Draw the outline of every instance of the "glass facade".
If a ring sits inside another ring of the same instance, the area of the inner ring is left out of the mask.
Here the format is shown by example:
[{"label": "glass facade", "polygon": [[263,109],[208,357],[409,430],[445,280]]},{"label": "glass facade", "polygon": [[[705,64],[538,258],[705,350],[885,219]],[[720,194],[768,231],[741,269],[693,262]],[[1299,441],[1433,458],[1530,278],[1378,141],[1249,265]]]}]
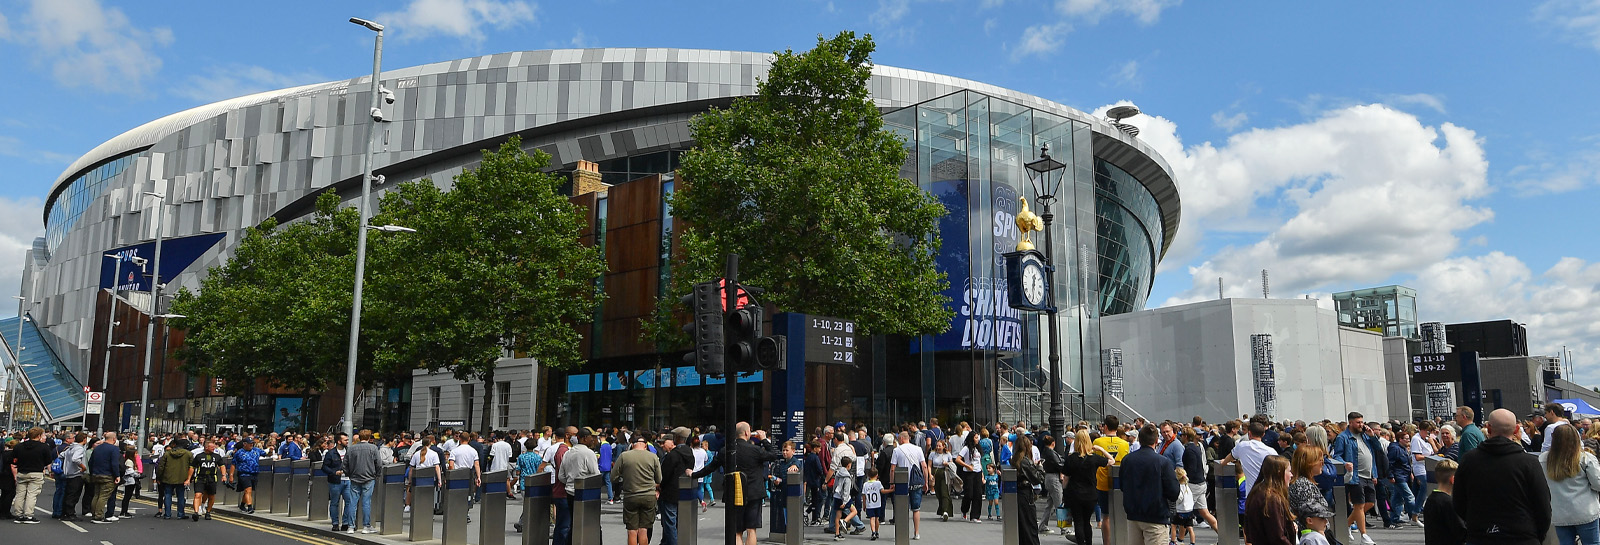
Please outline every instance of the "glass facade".
[{"label": "glass facade", "polygon": [[133,163],[143,150],[140,150],[104,163],[79,175],[68,183],[65,188],[47,205],[46,220],[46,234],[47,248],[53,252],[96,197],[103,193],[109,180],[121,173]]},{"label": "glass facade", "polygon": [[1102,315],[1125,313],[1143,309],[1158,259],[1157,249],[1162,246],[1161,217],[1159,207],[1150,192],[1136,179],[1116,166],[1098,158],[1094,160],[1095,176],[1095,191],[1101,296],[1099,307]]},{"label": "glass facade", "polygon": [[614,185],[633,180],[649,175],[670,173],[676,170],[683,150],[668,150],[600,161],[598,167],[604,183]]},{"label": "glass facade", "polygon": [[1417,316],[1416,291],[1407,287],[1395,285],[1336,293],[1333,297],[1340,325],[1379,332],[1387,337],[1403,337],[1416,340],[1420,339]]}]

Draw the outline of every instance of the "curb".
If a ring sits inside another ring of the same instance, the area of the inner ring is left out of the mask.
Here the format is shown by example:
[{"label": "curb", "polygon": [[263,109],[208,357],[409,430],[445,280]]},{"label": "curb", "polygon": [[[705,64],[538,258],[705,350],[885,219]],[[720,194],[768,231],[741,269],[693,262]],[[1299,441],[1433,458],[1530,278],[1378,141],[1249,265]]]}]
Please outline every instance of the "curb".
[{"label": "curb", "polygon": [[[274,526],[280,528],[304,532],[328,539],[336,540],[361,545],[386,545],[387,540],[374,539],[364,536],[376,534],[348,534],[314,526],[284,517],[269,515],[262,515],[242,513],[236,510],[215,510],[211,512],[217,516],[239,519]],[[439,542],[437,538],[430,542]]]}]

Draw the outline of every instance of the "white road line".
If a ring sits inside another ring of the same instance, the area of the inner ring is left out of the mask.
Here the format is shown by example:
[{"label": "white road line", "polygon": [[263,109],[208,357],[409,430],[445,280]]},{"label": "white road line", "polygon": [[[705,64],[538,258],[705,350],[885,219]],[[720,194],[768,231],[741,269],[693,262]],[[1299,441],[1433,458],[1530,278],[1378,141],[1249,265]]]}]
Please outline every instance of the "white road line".
[{"label": "white road line", "polygon": [[66,525],[72,528],[81,533],[87,533],[87,530],[69,521],[61,521]]},{"label": "white road line", "polygon": [[107,541],[100,541],[101,545],[113,545],[111,542]]}]

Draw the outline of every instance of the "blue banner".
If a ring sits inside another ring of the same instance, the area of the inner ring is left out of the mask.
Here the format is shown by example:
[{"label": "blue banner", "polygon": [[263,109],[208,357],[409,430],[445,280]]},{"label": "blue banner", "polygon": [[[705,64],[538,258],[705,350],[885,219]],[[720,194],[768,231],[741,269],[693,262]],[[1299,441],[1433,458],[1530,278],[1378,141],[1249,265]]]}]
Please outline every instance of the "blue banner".
[{"label": "blue banner", "polygon": [[[115,288],[119,291],[150,291],[149,274],[153,273],[155,250],[155,241],[144,243],[111,250],[105,253],[117,256],[117,260],[103,256],[100,274],[100,289]],[[164,282],[180,274],[227,234],[213,233],[184,237],[163,239],[162,246],[160,277]],[[143,269],[132,262],[135,257],[143,258],[149,261]],[[121,259],[120,278],[113,278],[120,271],[116,261]]]},{"label": "blue banner", "polygon": [[[1020,235],[1014,222],[1019,206],[1016,189],[1000,183],[991,183],[992,203],[972,202],[975,182],[964,180],[934,181],[931,191],[947,210],[939,225],[942,244],[935,263],[938,270],[946,274],[949,284],[943,294],[950,299],[955,316],[949,329],[932,337],[932,348],[913,343],[913,353],[930,348],[936,351],[981,350],[1021,351],[1025,345],[1023,321],[1019,312],[1009,306],[1002,254],[1014,250]],[[985,246],[992,246],[992,256],[975,263],[972,246],[974,239]],[[981,230],[974,237],[973,228]]]}]

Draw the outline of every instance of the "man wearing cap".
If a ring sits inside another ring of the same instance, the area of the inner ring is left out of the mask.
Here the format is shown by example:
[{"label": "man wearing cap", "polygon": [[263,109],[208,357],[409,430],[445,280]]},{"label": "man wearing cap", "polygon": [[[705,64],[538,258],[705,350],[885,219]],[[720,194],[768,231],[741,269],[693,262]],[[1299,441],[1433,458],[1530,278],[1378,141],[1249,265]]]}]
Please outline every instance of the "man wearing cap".
[{"label": "man wearing cap", "polygon": [[[613,475],[617,482],[617,489],[623,497],[625,527],[627,531],[629,545],[649,545],[649,531],[656,517],[658,504],[665,504],[662,487],[664,462],[649,452],[647,439],[640,434],[635,439],[630,448],[616,459],[613,466]],[[675,542],[675,526],[669,531],[664,532],[663,543]],[[669,517],[662,516],[664,527]]]},{"label": "man wearing cap", "polygon": [[659,545],[677,545],[677,527],[679,483],[679,477],[696,465],[693,449],[687,444],[691,431],[683,426],[672,429],[670,435],[676,446],[661,457],[660,467],[664,480],[660,482],[660,493],[657,509],[664,530]]},{"label": "man wearing cap", "polygon": [[[571,446],[559,467],[558,474],[566,490],[566,495],[570,498],[575,496],[575,484],[583,479],[599,475],[598,462],[598,455],[593,449],[597,443],[597,438],[591,428],[585,427],[576,430],[577,443]],[[570,525],[566,537],[570,543]]]}]

